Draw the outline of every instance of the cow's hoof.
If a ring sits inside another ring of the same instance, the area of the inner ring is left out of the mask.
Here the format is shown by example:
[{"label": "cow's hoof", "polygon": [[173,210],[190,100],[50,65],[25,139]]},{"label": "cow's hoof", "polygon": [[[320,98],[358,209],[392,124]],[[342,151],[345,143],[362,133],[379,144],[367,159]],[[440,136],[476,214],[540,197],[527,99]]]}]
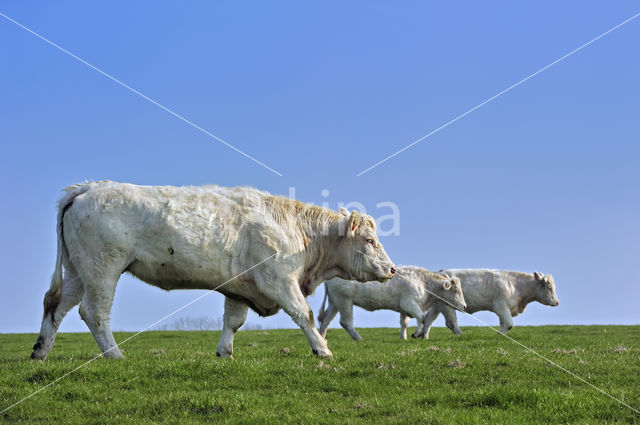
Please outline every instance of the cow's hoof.
[{"label": "cow's hoof", "polygon": [[45,354],[41,353],[40,353],[36,350],[31,353],[30,358],[36,360],[41,360],[41,361],[45,360],[47,356]]},{"label": "cow's hoof", "polygon": [[417,339],[418,337],[417,333],[414,332],[411,336],[412,338]]},{"label": "cow's hoof", "polygon": [[218,351],[217,350],[216,355],[217,357],[224,358],[233,358],[231,352],[224,352],[222,353]]},{"label": "cow's hoof", "polygon": [[318,350],[316,349],[312,349],[313,354],[320,358],[325,358],[329,359],[333,358],[333,354],[327,349]]},{"label": "cow's hoof", "polygon": [[121,351],[116,347],[106,351],[101,356],[107,359],[117,359],[115,360],[123,359],[125,358]]}]

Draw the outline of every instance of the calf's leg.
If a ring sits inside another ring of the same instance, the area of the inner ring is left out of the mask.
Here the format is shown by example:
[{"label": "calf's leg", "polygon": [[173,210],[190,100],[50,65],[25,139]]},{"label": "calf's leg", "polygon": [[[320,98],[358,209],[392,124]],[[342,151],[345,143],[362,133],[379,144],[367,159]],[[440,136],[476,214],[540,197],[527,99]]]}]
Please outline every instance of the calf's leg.
[{"label": "calf's leg", "polygon": [[433,323],[437,318],[440,312],[436,307],[432,307],[424,316],[424,320],[423,331],[421,336],[425,339],[429,339],[429,335],[431,327]]},{"label": "calf's leg", "polygon": [[412,334],[412,338],[417,338],[422,337],[423,330],[424,324],[424,316],[425,314],[419,304],[414,300],[410,299],[406,299],[402,301],[400,306],[405,314],[416,319],[418,323],[418,327],[416,331]]},{"label": "calf's leg", "polygon": [[511,313],[509,308],[505,305],[498,305],[494,312],[499,316],[501,328],[501,333],[505,334],[513,327],[513,323]]},{"label": "calf's leg", "polygon": [[234,335],[245,322],[248,310],[248,305],[225,296],[225,306],[223,318],[223,327],[221,336],[218,345],[216,355],[219,357],[231,357],[233,352],[233,347]]},{"label": "calf's leg", "polygon": [[349,301],[343,301],[339,307],[340,309],[340,322],[341,326],[345,329],[354,340],[361,340],[362,338],[360,334],[355,330],[353,322],[353,303]]},{"label": "calf's leg", "polygon": [[407,328],[409,324],[410,318],[409,316],[404,313],[401,313],[400,318],[401,331],[400,338],[406,340],[407,338]]},{"label": "calf's leg", "polygon": [[328,327],[333,319],[334,319],[338,312],[334,304],[329,297],[327,310],[325,312],[320,325],[319,332],[325,338]]}]

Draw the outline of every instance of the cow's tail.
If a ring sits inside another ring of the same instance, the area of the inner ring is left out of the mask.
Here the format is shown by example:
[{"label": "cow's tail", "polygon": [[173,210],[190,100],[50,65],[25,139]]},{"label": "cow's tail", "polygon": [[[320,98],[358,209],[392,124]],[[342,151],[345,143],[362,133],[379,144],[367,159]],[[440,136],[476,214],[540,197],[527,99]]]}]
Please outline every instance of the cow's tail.
[{"label": "cow's tail", "polygon": [[319,322],[322,323],[326,313],[326,304],[328,296],[328,292],[327,287],[325,282],[325,294],[317,317]]},{"label": "cow's tail", "polygon": [[61,300],[63,276],[62,272],[63,262],[63,256],[68,257],[68,253],[63,234],[63,218],[66,211],[71,205],[76,197],[88,191],[91,187],[93,183],[86,183],[70,186],[64,189],[66,193],[60,201],[58,206],[57,223],[56,227],[57,235],[57,249],[55,269],[51,279],[50,287],[44,298],[44,317],[50,314],[53,322],[55,312]]}]

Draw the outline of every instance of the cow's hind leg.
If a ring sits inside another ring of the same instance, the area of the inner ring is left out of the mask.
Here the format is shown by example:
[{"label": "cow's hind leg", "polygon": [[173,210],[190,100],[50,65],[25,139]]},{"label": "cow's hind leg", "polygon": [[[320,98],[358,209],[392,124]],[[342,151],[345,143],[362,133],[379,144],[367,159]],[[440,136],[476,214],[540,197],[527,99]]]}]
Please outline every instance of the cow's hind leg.
[{"label": "cow's hind leg", "polygon": [[102,273],[98,272],[90,275],[79,270],[84,286],[84,294],[79,309],[80,315],[87,325],[103,353],[104,357],[109,358],[124,358],[113,336],[110,326],[110,316],[116,285],[124,267],[111,267]]},{"label": "cow's hind leg", "polygon": [[241,302],[225,297],[225,307],[223,319],[223,328],[217,349],[217,356],[222,357],[230,357],[233,352],[233,347],[234,335],[237,331],[245,322],[248,310],[248,306]]},{"label": "cow's hind leg", "polygon": [[83,284],[74,268],[68,262],[65,266],[65,270],[59,302],[51,311],[46,312],[43,318],[39,335],[30,358],[44,360],[52,349],[58,329],[64,317],[72,308],[80,303],[83,295]]}]

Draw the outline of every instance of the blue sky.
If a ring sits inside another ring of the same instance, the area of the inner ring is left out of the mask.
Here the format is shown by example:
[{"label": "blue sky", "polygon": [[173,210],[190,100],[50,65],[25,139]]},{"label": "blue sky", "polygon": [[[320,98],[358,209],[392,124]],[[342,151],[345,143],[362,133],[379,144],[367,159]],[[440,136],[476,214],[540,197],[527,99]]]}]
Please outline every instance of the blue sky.
[{"label": "blue sky", "polygon": [[[558,289],[560,308],[532,305],[515,324],[592,323],[637,324],[640,274],[640,173],[638,166],[640,143],[640,17],[359,178],[357,173],[640,11],[637,2],[457,2],[453,3],[329,2],[318,3],[272,2],[166,4],[116,1],[107,4],[37,1],[4,3],[0,11],[279,171],[282,177],[268,171],[0,17],[0,122],[2,198],[0,240],[1,265],[0,332],[38,332],[44,296],[55,261],[55,204],[62,188],[77,181],[106,179],[144,184],[192,184],[249,185],[285,196],[293,186],[299,199],[336,208],[339,202],[361,201],[375,217],[377,202],[392,201],[400,208],[400,235],[381,238],[394,262],[436,269],[447,267],[484,267],[553,273]],[[198,290],[167,293],[124,275],[117,289],[111,324],[117,330],[139,330],[201,294]],[[223,296],[213,293],[179,315],[221,317]],[[398,313],[356,311],[356,326],[398,326]],[[294,323],[283,313],[265,320],[251,314],[249,322],[274,327],[291,327]],[[61,331],[87,331],[74,308],[62,324]],[[309,300],[317,312],[324,291],[321,287]],[[498,319],[486,313],[478,316],[495,325]],[[477,323],[460,315],[461,325]]]}]

